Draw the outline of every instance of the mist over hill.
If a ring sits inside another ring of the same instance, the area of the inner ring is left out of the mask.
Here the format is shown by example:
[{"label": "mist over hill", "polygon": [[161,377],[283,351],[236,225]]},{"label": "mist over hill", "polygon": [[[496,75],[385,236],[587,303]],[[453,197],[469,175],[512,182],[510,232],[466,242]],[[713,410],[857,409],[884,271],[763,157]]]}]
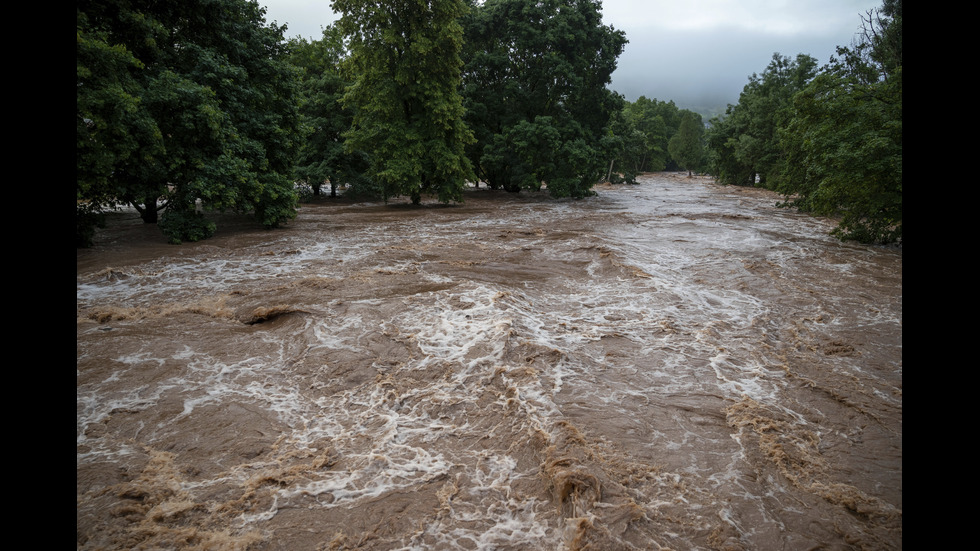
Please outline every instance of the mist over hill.
[{"label": "mist over hill", "polygon": [[850,42],[850,36],[796,35],[777,36],[737,29],[710,32],[668,31],[661,29],[632,27],[627,30],[628,43],[619,58],[610,87],[631,102],[642,96],[663,101],[672,101],[679,107],[700,113],[706,122],[712,117],[724,113],[728,104],[738,104],[739,96],[751,75],[763,72],[775,53],[791,57],[801,54],[811,55],[822,65],[828,62],[838,46],[847,46]]}]

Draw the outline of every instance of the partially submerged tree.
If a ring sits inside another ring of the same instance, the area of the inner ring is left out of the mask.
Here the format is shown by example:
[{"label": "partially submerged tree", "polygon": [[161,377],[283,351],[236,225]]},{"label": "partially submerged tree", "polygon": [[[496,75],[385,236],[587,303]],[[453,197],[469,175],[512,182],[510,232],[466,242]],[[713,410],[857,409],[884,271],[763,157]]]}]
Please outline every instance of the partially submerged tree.
[{"label": "partially submerged tree", "polygon": [[778,184],[769,181],[777,177],[782,169],[781,145],[777,136],[777,128],[785,125],[791,116],[792,97],[810,82],[816,73],[817,61],[807,54],[799,54],[794,59],[775,53],[766,69],[761,75],[753,74],[741,93],[737,105],[729,105],[724,118],[713,120],[708,139],[714,150],[715,166],[712,171],[723,183],[737,185],[757,185],[771,189]]},{"label": "partially submerged tree", "polygon": [[342,106],[341,100],[349,84],[342,76],[340,65],[347,56],[343,34],[335,24],[324,28],[320,39],[311,41],[298,37],[289,41],[290,54],[289,60],[300,71],[300,111],[302,119],[303,136],[294,169],[294,176],[299,183],[309,186],[314,196],[320,196],[322,185],[329,185],[330,195],[335,197],[339,185],[360,181],[360,176],[367,168],[365,156],[361,151],[349,151],[345,146],[344,133],[351,128],[354,110]]},{"label": "partially submerged tree", "polygon": [[376,183],[383,198],[407,196],[417,205],[424,193],[434,193],[441,202],[461,201],[465,181],[476,178],[463,148],[474,138],[463,122],[463,109],[460,94],[462,30],[459,20],[466,8],[462,0],[396,0],[380,3],[367,0],[333,0],[332,9],[342,14],[338,25],[349,42],[350,55],[343,65],[351,82],[342,101],[354,111],[353,126],[346,134],[348,151],[364,151],[368,156],[368,177]]},{"label": "partially submerged tree", "polygon": [[645,154],[641,170],[646,171],[660,171],[666,169],[670,163],[671,159],[668,148],[670,138],[677,132],[680,124],[680,111],[673,101],[662,101],[655,98],[651,99],[641,95],[636,101],[627,103],[624,108],[625,118],[644,136]]},{"label": "partially submerged tree", "polygon": [[760,185],[780,192],[787,198],[783,205],[820,215],[839,217],[839,223],[832,233],[840,238],[869,243],[901,242],[903,227],[902,186],[902,0],[885,0],[880,10],[870,10],[862,20],[861,35],[851,47],[840,47],[827,65],[815,73],[810,56],[797,56],[795,64],[777,54],[761,78],[753,75],[735,107],[730,105],[725,118],[713,122],[708,138],[713,172],[724,183],[752,185],[757,177]]},{"label": "partially submerged tree", "polygon": [[868,243],[901,241],[903,228],[902,185],[902,21],[901,0],[886,0],[881,10],[869,12],[863,22],[861,39],[849,48],[838,47],[838,55],[794,100],[794,117],[781,133],[782,143],[788,159],[779,190],[789,198],[787,204],[807,212],[840,217],[840,223],[833,233],[839,237]]},{"label": "partially submerged tree", "polygon": [[[125,45],[110,39],[110,30],[97,22],[101,14],[94,14],[97,21],[93,23],[80,5],[77,15],[77,89],[76,150],[77,176],[76,242],[78,246],[90,246],[96,224],[100,224],[102,208],[123,202],[124,186],[116,176],[117,167],[134,158],[157,155],[161,145],[156,125],[140,105],[141,85],[136,75],[145,67]],[[143,34],[149,38],[163,31],[157,27],[144,21]]]},{"label": "partially submerged tree", "polygon": [[689,111],[684,111],[678,132],[671,138],[668,147],[671,156],[681,168],[687,169],[690,177],[692,170],[699,168],[703,156],[702,137],[704,128],[700,115]]},{"label": "partially submerged tree", "polygon": [[624,183],[637,184],[636,177],[642,170],[647,158],[646,136],[625,116],[625,110],[621,110],[612,114],[609,126],[609,132],[604,140],[605,149],[610,159],[606,177],[606,180],[613,184]]},{"label": "partially submerged tree", "polygon": [[147,224],[159,222],[172,243],[208,237],[215,229],[197,209],[252,212],[261,224],[272,228],[295,216],[295,198],[290,173],[297,144],[298,120],[293,70],[285,63],[281,27],[265,25],[264,10],[253,0],[189,0],[179,3],[157,2],[137,5],[113,0],[80,0],[77,5],[78,200],[89,212],[123,203],[132,204]]},{"label": "partially submerged tree", "polygon": [[557,197],[582,197],[592,194],[591,187],[606,175],[611,153],[605,140],[611,115],[622,107],[622,98],[606,88],[626,41],[624,33],[601,23],[601,4],[594,0],[488,0],[479,5],[474,2],[466,21],[466,67],[463,81],[468,123],[478,140],[467,150],[482,179],[492,187],[513,191],[539,189],[544,182],[551,194]]}]

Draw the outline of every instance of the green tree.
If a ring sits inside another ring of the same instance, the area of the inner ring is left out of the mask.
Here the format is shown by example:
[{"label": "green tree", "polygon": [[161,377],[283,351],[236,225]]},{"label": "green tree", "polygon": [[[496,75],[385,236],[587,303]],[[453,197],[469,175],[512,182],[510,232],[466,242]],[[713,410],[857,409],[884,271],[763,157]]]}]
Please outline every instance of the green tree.
[{"label": "green tree", "polygon": [[707,161],[710,173],[723,184],[731,185],[750,186],[754,184],[756,174],[754,168],[740,160],[736,153],[736,147],[739,142],[738,137],[743,125],[738,124],[736,109],[736,105],[729,104],[724,115],[710,119],[705,138],[707,149]]},{"label": "green tree", "polygon": [[816,60],[809,55],[800,54],[794,59],[776,53],[762,75],[753,74],[741,93],[738,104],[729,106],[723,118],[713,120],[707,141],[714,151],[715,165],[711,171],[724,183],[738,185],[757,185],[773,189],[778,183],[769,181],[782,171],[782,151],[776,129],[785,125],[791,115],[793,96],[807,85],[816,73]]},{"label": "green tree", "polygon": [[[649,171],[674,170],[681,166],[678,161],[670,152],[670,142],[676,136],[685,117],[695,117],[700,121],[700,115],[687,109],[679,109],[673,101],[662,101],[641,96],[634,102],[627,102],[621,111],[628,129],[626,136],[630,132],[638,133],[631,140],[642,140],[642,154],[634,158],[638,161],[635,171]],[[636,143],[629,149],[635,153],[639,153],[640,144]],[[622,132],[617,126],[617,132]]]},{"label": "green tree", "polygon": [[671,157],[676,161],[681,168],[687,169],[690,177],[692,171],[700,166],[701,160],[703,155],[702,138],[704,128],[700,115],[689,111],[685,111],[680,124],[678,131],[671,139],[668,146]]},{"label": "green tree", "polygon": [[303,137],[297,157],[294,173],[296,181],[308,185],[314,196],[320,196],[322,185],[329,184],[331,197],[336,195],[339,184],[357,182],[367,168],[366,158],[362,151],[347,151],[343,134],[353,125],[353,112],[340,103],[348,84],[342,77],[340,65],[347,56],[346,45],[339,27],[332,25],[324,28],[321,39],[312,42],[300,37],[289,40],[290,62],[299,69],[301,84],[300,113],[302,117]]},{"label": "green tree", "polygon": [[612,114],[610,119],[609,132],[604,140],[604,147],[611,159],[607,172],[607,180],[613,184],[624,183],[636,184],[636,175],[643,171],[643,167],[647,157],[647,150],[646,137],[626,115],[625,108]]},{"label": "green tree", "polygon": [[677,109],[673,102],[663,102],[659,100],[641,96],[634,102],[630,102],[626,104],[623,111],[626,118],[635,129],[643,135],[644,146],[644,155],[638,167],[639,171],[660,171],[665,169],[669,161],[668,144],[671,133],[667,121],[672,121],[676,116]]},{"label": "green tree", "polygon": [[787,205],[820,215],[839,216],[841,221],[833,233],[843,239],[852,239],[867,243],[900,241],[902,236],[902,115],[901,0],[884,2],[881,10],[870,12],[864,20],[862,38],[850,48],[838,47],[838,54],[795,99],[793,117],[780,134],[787,159],[779,190],[788,197]]},{"label": "green tree", "polygon": [[462,30],[459,20],[466,8],[461,0],[394,0],[382,3],[365,0],[333,0],[332,8],[343,15],[337,23],[349,42],[350,55],[343,64],[351,82],[343,98],[344,104],[354,110],[353,126],[346,134],[348,151],[366,151],[369,157],[368,175],[378,186],[384,199],[396,196],[408,196],[418,205],[423,193],[435,193],[441,202],[461,201],[465,181],[476,178],[463,148],[474,138],[463,122],[463,109],[460,95]]},{"label": "green tree", "polygon": [[465,21],[466,61],[463,81],[468,123],[478,140],[467,150],[482,179],[491,187],[514,191],[540,188],[543,182],[555,197],[582,197],[592,194],[591,187],[606,175],[611,145],[607,139],[610,116],[622,108],[623,98],[606,88],[626,41],[623,33],[601,23],[601,3],[593,0],[488,0],[479,5],[474,2]]},{"label": "green tree", "polygon": [[121,0],[80,0],[77,5],[78,199],[89,213],[122,203],[132,204],[147,224],[159,222],[172,242],[205,238],[215,230],[198,210],[232,210],[253,213],[261,224],[272,228],[295,216],[295,193],[289,176],[297,143],[298,117],[295,93],[295,74],[283,59],[282,28],[264,25],[264,10],[253,0],[189,0],[178,4],[162,2],[134,4]]},{"label": "green tree", "polygon": [[[110,43],[108,31],[92,23],[87,14],[79,9],[77,13],[77,132],[77,202],[76,217],[77,225],[76,242],[78,246],[90,246],[96,224],[101,224],[101,209],[121,203],[122,190],[115,175],[117,165],[140,155],[140,148],[146,146],[145,155],[153,155],[153,147],[161,147],[155,124],[140,107],[141,86],[133,74],[143,69],[143,65],[124,44]],[[149,38],[163,30],[146,23],[143,34]]]}]

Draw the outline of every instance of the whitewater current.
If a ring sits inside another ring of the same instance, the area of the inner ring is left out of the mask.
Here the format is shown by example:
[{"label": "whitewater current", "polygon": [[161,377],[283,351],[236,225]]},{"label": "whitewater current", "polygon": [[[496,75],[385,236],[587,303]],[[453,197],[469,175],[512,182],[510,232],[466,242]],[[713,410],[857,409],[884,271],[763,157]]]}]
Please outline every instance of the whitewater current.
[{"label": "whitewater current", "polygon": [[557,200],[535,193],[469,189],[460,205],[372,203],[325,199],[301,206],[297,219],[278,231],[257,229],[246,219],[225,215],[214,239],[168,246],[156,227],[141,225],[135,212],[120,211],[77,258],[76,528],[78,549],[422,550],[699,549],[739,550],[902,549],[902,249],[841,242],[828,235],[835,222],[776,207],[779,197],[763,190],[723,186],[681,173],[644,174],[637,185],[598,186],[596,198]]}]

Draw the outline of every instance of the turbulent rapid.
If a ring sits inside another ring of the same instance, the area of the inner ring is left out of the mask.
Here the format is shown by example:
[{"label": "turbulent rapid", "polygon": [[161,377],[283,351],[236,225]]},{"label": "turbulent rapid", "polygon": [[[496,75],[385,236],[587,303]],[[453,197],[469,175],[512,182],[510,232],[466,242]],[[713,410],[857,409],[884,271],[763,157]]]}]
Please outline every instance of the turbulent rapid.
[{"label": "turbulent rapid", "polygon": [[229,215],[213,239],[170,247],[156,228],[143,227],[135,213],[120,213],[96,237],[96,247],[77,251],[76,524],[78,549],[422,550],[695,549],[741,550],[902,549],[902,250],[837,242],[828,233],[834,222],[774,207],[778,197],[757,189],[718,186],[708,179],[661,173],[642,176],[637,186],[600,187],[597,197],[576,201],[474,188],[458,206],[324,201],[302,205],[297,219],[281,230],[261,231]]}]

